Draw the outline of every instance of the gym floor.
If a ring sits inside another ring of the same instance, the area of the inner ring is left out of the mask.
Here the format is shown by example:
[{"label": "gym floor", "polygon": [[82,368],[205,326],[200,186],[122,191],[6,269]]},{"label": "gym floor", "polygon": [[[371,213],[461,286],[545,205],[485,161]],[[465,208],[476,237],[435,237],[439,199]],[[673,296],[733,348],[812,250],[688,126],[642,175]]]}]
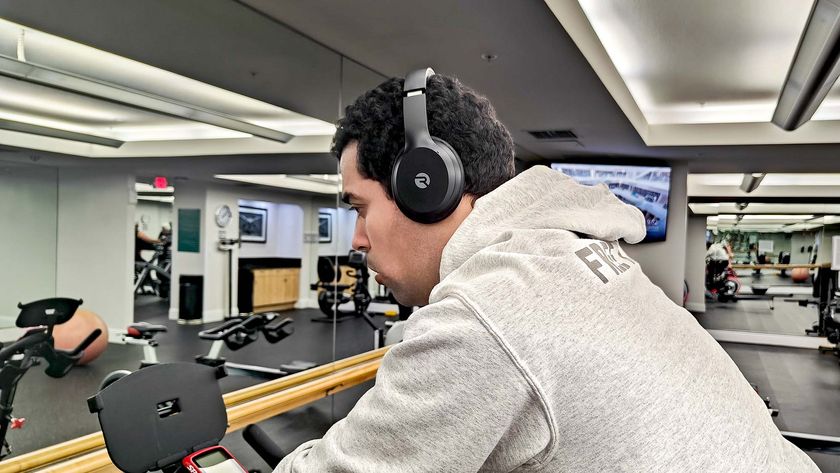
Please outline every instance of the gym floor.
[{"label": "gym floor", "polygon": [[[781,410],[776,424],[783,430],[840,436],[840,370],[836,358],[830,355],[819,355],[816,351],[735,344],[722,345],[751,382]],[[88,413],[85,399],[94,393],[100,380],[109,372],[118,369],[136,369],[142,356],[142,348],[112,344],[102,356],[89,366],[76,368],[66,377],[58,380],[49,378],[35,367],[21,380],[15,405],[15,415],[29,419],[25,429],[10,432],[8,438],[16,455],[25,453],[100,430],[96,417]],[[222,353],[233,361],[271,366],[295,359],[324,363],[332,360],[332,325],[312,323],[308,320],[321,314],[316,310],[296,310],[283,313],[295,320],[295,334],[273,346],[262,340],[234,353]],[[322,436],[335,421],[345,416],[364,392],[372,386],[372,381],[261,423],[285,451],[290,451],[304,441]],[[196,337],[202,326],[180,326],[166,318],[168,306],[152,297],[138,298],[135,319],[167,325],[171,331],[161,335],[158,356],[161,361],[192,361],[195,355],[208,353],[210,344]],[[338,359],[367,351],[372,347],[371,330],[362,320],[349,320],[336,326],[336,355]],[[247,445],[238,432],[227,436],[222,442],[249,468],[272,471]],[[221,380],[222,390],[227,392],[260,382],[254,378],[230,376]],[[840,460],[827,455],[810,454],[823,471],[840,471]]]},{"label": "gym floor", "polygon": [[795,283],[788,277],[782,277],[773,273],[763,273],[757,276],[748,271],[739,271],[739,278],[742,284],[741,294],[751,294],[750,286],[769,286],[768,294],[782,294],[773,300],[774,309],[770,309],[772,303],[768,300],[740,300],[736,302],[706,302],[706,312],[694,314],[705,329],[734,330],[744,330],[753,332],[795,335],[805,335],[805,329],[810,329],[817,319],[815,306],[800,307],[797,302],[785,302],[784,298],[791,298],[790,294],[795,294],[793,298],[810,298],[812,293],[811,282]]}]

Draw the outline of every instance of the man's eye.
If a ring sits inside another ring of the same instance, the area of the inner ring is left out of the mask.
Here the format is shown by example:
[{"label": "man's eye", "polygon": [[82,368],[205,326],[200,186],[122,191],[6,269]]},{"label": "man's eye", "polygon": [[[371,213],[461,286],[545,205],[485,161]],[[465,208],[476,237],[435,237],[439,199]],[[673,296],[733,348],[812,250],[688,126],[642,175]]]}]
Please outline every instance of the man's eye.
[{"label": "man's eye", "polygon": [[351,205],[350,210],[351,210],[357,213],[357,215],[360,211],[360,209],[358,207],[352,206]]}]

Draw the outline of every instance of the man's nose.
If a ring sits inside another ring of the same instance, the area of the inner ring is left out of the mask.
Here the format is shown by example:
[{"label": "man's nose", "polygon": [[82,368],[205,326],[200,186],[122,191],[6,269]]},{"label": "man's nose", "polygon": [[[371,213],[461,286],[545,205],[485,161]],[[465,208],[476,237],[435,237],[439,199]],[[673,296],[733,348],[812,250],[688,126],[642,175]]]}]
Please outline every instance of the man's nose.
[{"label": "man's nose", "polygon": [[354,250],[367,252],[370,248],[370,244],[363,223],[361,219],[357,219],[354,231],[352,242],[352,246]]}]

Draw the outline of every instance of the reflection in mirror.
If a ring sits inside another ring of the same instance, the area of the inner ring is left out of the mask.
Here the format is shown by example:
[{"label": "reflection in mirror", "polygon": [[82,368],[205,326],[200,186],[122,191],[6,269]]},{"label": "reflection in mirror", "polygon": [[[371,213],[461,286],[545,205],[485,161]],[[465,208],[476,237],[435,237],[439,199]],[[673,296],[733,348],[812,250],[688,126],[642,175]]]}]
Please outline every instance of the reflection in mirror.
[{"label": "reflection in mirror", "polygon": [[[824,269],[830,277],[830,268],[820,268],[831,261],[832,237],[838,234],[840,217],[823,212],[840,212],[840,206],[787,203],[733,202],[697,202],[688,204],[693,214],[689,220],[688,266],[703,261],[705,278],[703,282],[705,311],[695,311],[704,328],[715,330],[732,330],[800,336],[815,335],[819,330],[819,290],[818,277]],[[696,302],[687,302],[688,309],[696,309]]]},{"label": "reflection in mirror", "polygon": [[55,168],[40,166],[0,162],[0,225],[4,229],[0,234],[0,246],[4,252],[0,281],[0,328],[13,327],[18,313],[17,304],[55,296],[56,286],[57,221],[58,211],[58,174]]},{"label": "reflection in mirror", "polygon": [[135,310],[135,320],[142,320],[155,311],[168,311],[171,286],[172,260],[172,229],[175,188],[169,184],[164,176],[139,180],[135,185],[137,203],[134,211],[133,290]]}]

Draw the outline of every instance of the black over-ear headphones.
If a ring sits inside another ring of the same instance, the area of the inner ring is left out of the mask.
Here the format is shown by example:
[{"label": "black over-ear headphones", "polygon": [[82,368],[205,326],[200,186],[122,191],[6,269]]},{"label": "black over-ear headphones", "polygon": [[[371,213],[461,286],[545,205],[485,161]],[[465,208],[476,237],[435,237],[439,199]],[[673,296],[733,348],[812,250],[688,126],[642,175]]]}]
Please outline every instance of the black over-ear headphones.
[{"label": "black over-ear headphones", "polygon": [[405,80],[403,92],[403,112],[405,135],[405,147],[396,159],[392,169],[391,186],[395,200],[400,210],[409,218],[417,222],[427,224],[438,222],[451,215],[460,202],[464,188],[464,177],[463,166],[457,152],[446,142],[429,134],[426,107],[426,92],[428,78],[435,74],[431,67],[414,71],[408,74]]}]

